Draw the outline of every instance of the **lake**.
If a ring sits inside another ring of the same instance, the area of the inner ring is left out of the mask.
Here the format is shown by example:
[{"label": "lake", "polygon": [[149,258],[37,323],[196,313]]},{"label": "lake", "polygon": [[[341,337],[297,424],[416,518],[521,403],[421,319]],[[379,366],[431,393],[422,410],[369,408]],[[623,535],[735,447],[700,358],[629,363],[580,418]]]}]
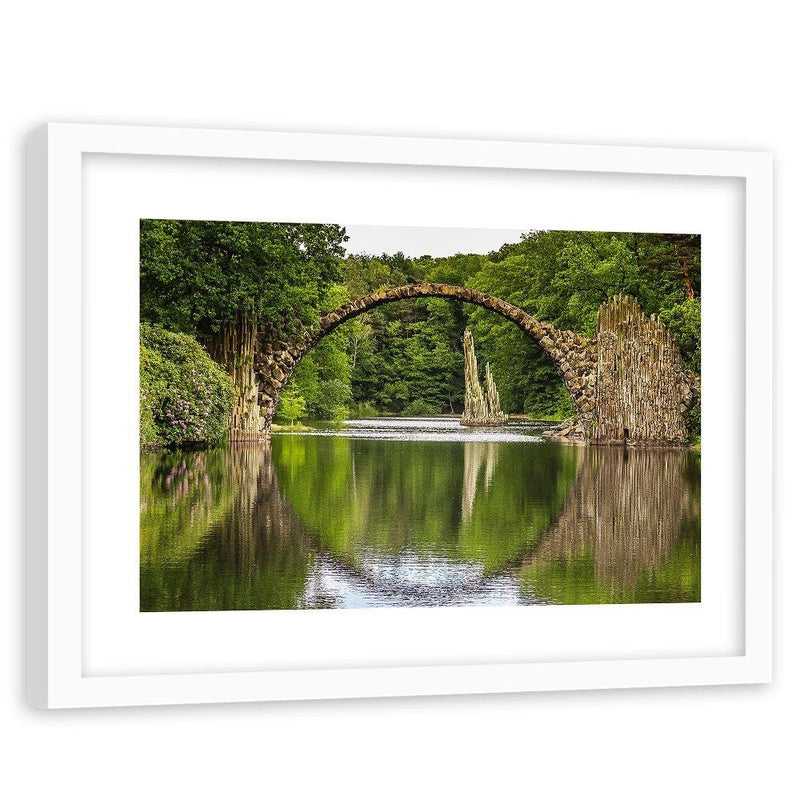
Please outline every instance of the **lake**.
[{"label": "lake", "polygon": [[473,429],[460,426],[457,418],[431,418],[387,418],[347,421],[341,428],[319,425],[312,432],[274,433],[266,444],[233,446],[206,451],[141,454],[140,610],[144,611],[334,608],[409,606],[698,602],[700,598],[700,454],[689,449],[585,447],[542,440],[542,424],[520,421],[499,428]]}]

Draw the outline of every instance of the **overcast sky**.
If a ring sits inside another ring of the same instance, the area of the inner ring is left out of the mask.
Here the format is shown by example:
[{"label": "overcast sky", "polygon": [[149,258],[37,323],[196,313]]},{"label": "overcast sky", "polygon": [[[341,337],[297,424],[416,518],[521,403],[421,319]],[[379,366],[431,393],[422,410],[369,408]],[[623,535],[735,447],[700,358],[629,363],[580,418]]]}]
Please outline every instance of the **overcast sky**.
[{"label": "overcast sky", "polygon": [[425,255],[438,256],[446,256],[458,253],[474,253],[485,254],[499,248],[502,244],[518,242],[522,233],[529,231],[510,229],[448,228],[440,227],[404,227],[345,225],[350,240],[344,244],[349,254],[367,253],[377,255],[384,253],[393,254],[399,251],[410,257]]}]

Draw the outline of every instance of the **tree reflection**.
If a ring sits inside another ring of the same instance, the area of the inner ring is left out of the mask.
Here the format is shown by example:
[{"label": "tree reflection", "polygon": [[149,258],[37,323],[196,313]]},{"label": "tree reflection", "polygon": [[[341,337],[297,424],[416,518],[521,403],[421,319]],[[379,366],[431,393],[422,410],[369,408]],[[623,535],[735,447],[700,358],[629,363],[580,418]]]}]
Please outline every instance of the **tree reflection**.
[{"label": "tree reflection", "polygon": [[576,474],[579,450],[547,444],[532,446],[528,443],[357,440],[340,437],[281,437],[272,444],[281,490],[319,548],[355,570],[362,570],[400,555],[473,564],[484,575],[494,573],[524,555],[556,519]]},{"label": "tree reflection", "polygon": [[[140,587],[140,609],[144,611],[166,611],[295,608],[300,604],[311,558],[302,531],[294,517],[287,512],[275,476],[268,444],[236,446],[192,455],[188,463],[179,455],[163,453],[142,458],[142,493]],[[205,493],[192,487],[205,487]]]},{"label": "tree reflection", "polygon": [[443,605],[465,603],[598,603],[699,601],[700,595],[699,455],[686,451],[571,447],[550,443],[466,441],[387,441],[338,437],[285,436],[265,445],[242,446],[199,453],[142,455],[141,522],[141,610],[148,611],[267,609],[353,605]]}]

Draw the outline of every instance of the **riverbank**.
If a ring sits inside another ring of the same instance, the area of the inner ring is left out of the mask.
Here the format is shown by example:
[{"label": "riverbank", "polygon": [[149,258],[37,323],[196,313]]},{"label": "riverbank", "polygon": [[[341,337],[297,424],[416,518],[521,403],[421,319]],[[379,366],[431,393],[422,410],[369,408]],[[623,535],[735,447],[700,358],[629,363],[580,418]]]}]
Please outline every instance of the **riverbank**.
[{"label": "riverbank", "polygon": [[[293,432],[301,433],[313,431],[317,429],[300,423],[293,425],[281,425],[274,422],[270,427],[270,432],[292,433]],[[319,423],[326,422],[321,420],[320,419]]]}]

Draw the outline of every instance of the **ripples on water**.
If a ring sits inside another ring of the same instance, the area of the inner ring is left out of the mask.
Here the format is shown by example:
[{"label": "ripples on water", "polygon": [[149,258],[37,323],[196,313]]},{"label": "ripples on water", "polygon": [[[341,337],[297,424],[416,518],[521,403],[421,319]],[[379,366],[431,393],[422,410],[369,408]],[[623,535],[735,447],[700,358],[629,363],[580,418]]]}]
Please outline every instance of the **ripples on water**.
[{"label": "ripples on water", "polygon": [[274,433],[271,443],[194,453],[143,454],[141,466],[141,609],[151,611],[563,603],[688,602],[700,599],[699,455],[684,450],[630,450],[568,446],[542,440],[541,425],[522,421],[498,428],[464,429],[455,418],[385,418],[353,421],[304,433]]}]

